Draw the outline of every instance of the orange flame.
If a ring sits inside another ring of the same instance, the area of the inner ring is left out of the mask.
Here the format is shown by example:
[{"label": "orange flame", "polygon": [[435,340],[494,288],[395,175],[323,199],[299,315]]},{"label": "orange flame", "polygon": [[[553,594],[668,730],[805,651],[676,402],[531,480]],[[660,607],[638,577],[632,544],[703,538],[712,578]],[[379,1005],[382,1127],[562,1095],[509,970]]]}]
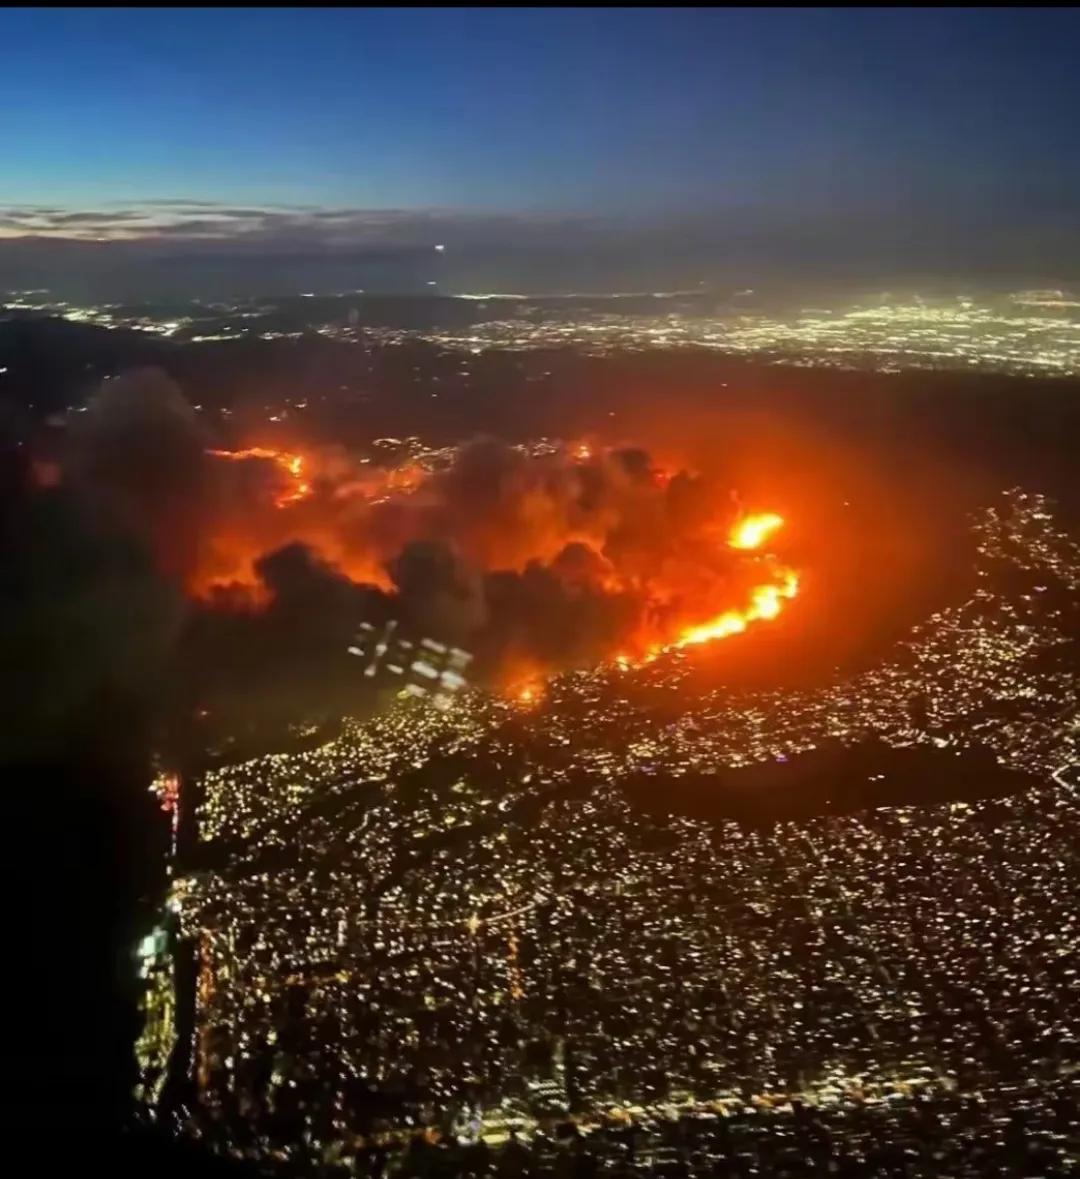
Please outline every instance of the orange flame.
[{"label": "orange flame", "polygon": [[[795,597],[799,590],[799,576],[795,570],[773,563],[774,580],[757,585],[750,590],[748,605],[742,610],[730,609],[705,622],[686,627],[672,641],[650,645],[638,659],[622,652],[613,657],[613,664],[622,671],[652,663],[663,654],[744,633],[753,622],[774,620],[781,612],[785,602]],[[783,518],[772,512],[743,518],[732,529],[727,540],[730,546],[742,549],[757,548],[785,523]],[[541,699],[542,689],[534,680],[521,687],[520,679],[510,692],[519,703],[530,705]]]},{"label": "orange flame", "polygon": [[731,610],[706,623],[687,628],[667,649],[679,649],[744,632],[751,622],[776,619],[783,607],[783,600],[792,598],[798,593],[798,577],[793,571],[785,570],[780,583],[768,583],[755,587],[751,592],[749,605],[744,611]]},{"label": "orange flame", "polygon": [[[796,571],[783,567],[776,567],[777,580],[756,586],[750,592],[750,603],[744,610],[730,609],[705,622],[687,627],[672,642],[652,645],[644,662],[650,662],[662,653],[729,637],[745,632],[752,622],[774,620],[782,611],[784,602],[795,597],[800,586]],[[784,524],[783,518],[774,513],[764,513],[745,517],[736,523],[728,537],[729,546],[740,549],[755,549]],[[622,669],[630,665],[626,656],[618,656],[616,662]]]},{"label": "orange flame", "polygon": [[303,456],[261,447],[251,447],[235,451],[212,449],[206,452],[215,457],[235,461],[240,461],[253,458],[271,460],[292,479],[293,486],[276,497],[275,504],[278,508],[284,508],[308,497],[312,492],[312,486],[303,478],[304,464]]},{"label": "orange flame", "polygon": [[745,517],[737,523],[730,534],[728,542],[731,547],[746,550],[759,548],[764,541],[783,525],[784,521],[782,517],[774,513],[763,513]]},{"label": "orange flame", "polygon": [[[633,634],[624,635],[611,666],[626,670],[656,661],[662,654],[745,633],[753,624],[775,620],[799,591],[798,574],[780,563],[765,547],[786,521],[774,511],[742,513],[725,532],[706,524],[692,538],[695,549],[707,537],[700,579],[693,557],[656,572],[623,567],[603,555],[603,523],[596,534],[575,531],[573,522],[560,516],[555,508],[551,528],[538,528],[519,549],[505,539],[503,523],[478,531],[476,559],[486,568],[521,568],[530,560],[551,560],[570,539],[592,550],[597,560],[580,575],[609,594],[632,593],[646,603]],[[209,450],[210,456],[231,462],[258,458],[273,463],[280,476],[270,503],[283,510],[313,496],[312,467],[319,472],[322,491],[312,510],[264,514],[250,531],[242,520],[225,520],[188,588],[200,596],[227,587],[245,591],[253,609],[265,605],[266,596],[254,571],[260,555],[268,549],[294,539],[309,544],[351,579],[393,590],[382,547],[344,529],[345,516],[336,513],[339,502],[356,498],[372,506],[422,490],[434,475],[419,462],[407,461],[395,468],[364,467],[309,454],[253,446],[235,450]],[[726,570],[732,563],[730,550],[747,554],[740,567],[758,571],[742,605],[708,617],[724,599]],[[543,703],[547,671],[534,667],[518,667],[515,678],[503,681],[504,695],[527,706]],[[586,440],[570,445],[563,459],[585,464],[602,453]],[[669,474],[658,468],[652,471],[653,483],[662,489]],[[713,561],[716,547],[729,549],[726,559]],[[499,543],[487,550],[488,532],[498,533]],[[538,492],[540,510],[546,502]]]},{"label": "orange flame", "polygon": [[530,679],[524,685],[520,679],[514,684],[504,688],[503,692],[518,704],[524,707],[529,707],[539,704],[543,699],[545,682],[543,678]]}]

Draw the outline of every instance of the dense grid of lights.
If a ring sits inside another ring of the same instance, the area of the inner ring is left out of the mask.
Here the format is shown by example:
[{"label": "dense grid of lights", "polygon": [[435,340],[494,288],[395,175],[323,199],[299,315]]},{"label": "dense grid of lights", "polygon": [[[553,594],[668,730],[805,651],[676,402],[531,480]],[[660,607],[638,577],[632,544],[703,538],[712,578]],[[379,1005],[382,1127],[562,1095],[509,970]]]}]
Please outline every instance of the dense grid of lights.
[{"label": "dense grid of lights", "polygon": [[157,310],[153,305],[76,305],[49,297],[48,292],[14,292],[2,298],[8,308],[59,316],[73,322],[139,331],[194,343],[243,339],[296,339],[312,332],[341,342],[391,346],[419,338],[448,349],[478,353],[490,349],[528,349],[571,347],[596,354],[623,350],[697,348],[788,364],[891,371],[915,368],[987,371],[1036,376],[1074,376],[1080,373],[1080,300],[1060,291],[1033,291],[998,297],[880,299],[846,308],[808,308],[782,315],[729,306],[710,312],[671,309],[666,293],[657,293],[654,314],[620,311],[618,297],[606,296],[586,305],[564,304],[561,309],[521,296],[461,296],[488,316],[463,329],[423,329],[359,324],[345,297],[330,297],[304,316],[293,310],[296,321],[287,328],[266,326],[275,317],[275,305],[200,303]]},{"label": "dense grid of lights", "polygon": [[[515,1127],[544,1155],[543,1119],[573,1108],[598,1153],[625,1151],[611,1125],[628,1117],[651,1124],[643,1150],[667,1150],[669,1128],[693,1119],[702,1158],[728,1157],[736,1130],[764,1151],[758,1128],[770,1117],[780,1141],[800,1142],[808,1129],[792,1115],[792,1100],[814,1105],[836,1151],[862,1152],[884,1120],[904,1139],[919,1093],[938,1119],[940,1158],[927,1155],[918,1174],[940,1174],[940,1159],[975,1148],[981,1118],[1022,1107],[1047,1133],[1047,1148],[1062,1166],[1079,1151],[1076,1120],[1055,1123],[1080,1050],[1080,827],[1076,773],[1080,684],[1053,660],[1080,577],[1080,547],[1057,530],[1045,500],[1013,491],[977,522],[980,585],[967,602],[927,619],[895,657],[866,673],[812,691],[703,693],[663,730],[643,725],[625,690],[668,692],[688,675],[688,655],[677,651],[637,669],[613,665],[557,677],[529,707],[465,692],[444,712],[406,702],[315,751],[260,759],[210,773],[202,784],[199,837],[220,868],[176,880],[170,904],[198,961],[193,1106],[184,1129],[254,1158],[350,1158],[419,1126],[502,1139]],[[646,816],[626,802],[619,780],[660,768],[669,775],[793,755],[831,737],[854,743],[872,733],[892,745],[989,746],[1001,763],[1034,773],[1043,785],[1011,798],[777,824],[772,830]],[[151,1095],[173,1035],[167,1009],[141,1044],[146,1092]],[[372,1124],[356,1103],[357,1084],[390,1100],[395,1112]],[[912,694],[926,698],[926,718],[911,719]]]},{"label": "dense grid of lights", "polygon": [[922,300],[840,309],[814,309],[787,316],[755,314],[725,314],[713,316],[669,313],[655,315],[597,314],[587,317],[494,319],[463,331],[430,333],[425,337],[444,346],[479,352],[492,347],[516,349],[571,347],[602,354],[622,350],[696,348],[766,359],[777,363],[892,372],[915,368],[997,371],[1020,375],[1073,376],[1080,372],[1080,302],[1065,298],[1032,302],[1019,297],[1004,307],[971,299],[930,302]]}]

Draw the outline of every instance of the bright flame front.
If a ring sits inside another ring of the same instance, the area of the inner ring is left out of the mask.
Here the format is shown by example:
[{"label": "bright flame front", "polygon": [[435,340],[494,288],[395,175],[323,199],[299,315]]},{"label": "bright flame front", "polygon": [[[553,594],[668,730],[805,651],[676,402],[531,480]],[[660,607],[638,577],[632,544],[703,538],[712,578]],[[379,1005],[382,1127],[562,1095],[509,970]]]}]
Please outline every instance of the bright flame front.
[{"label": "bright flame front", "polygon": [[[750,589],[748,605],[743,609],[729,609],[709,620],[686,627],[671,641],[651,645],[642,657],[635,659],[625,653],[620,653],[614,657],[613,663],[622,670],[645,665],[665,653],[711,642],[743,633],[755,622],[770,621],[780,616],[786,601],[793,599],[799,592],[799,577],[795,570],[773,563],[773,579]],[[783,518],[773,512],[744,517],[732,527],[727,543],[735,549],[750,550],[758,548],[785,523]],[[522,688],[519,681],[511,693],[521,704],[533,704],[541,694],[534,680]]]},{"label": "bright flame front", "polygon": [[759,548],[773,533],[783,526],[784,521],[782,517],[774,513],[764,513],[744,517],[733,528],[728,541],[732,548],[747,550]]},{"label": "bright flame front", "polygon": [[[674,642],[659,647],[658,651],[678,649],[732,636],[744,632],[751,623],[775,619],[781,612],[784,601],[795,597],[798,591],[798,575],[792,570],[781,567],[776,569],[777,579],[754,587],[750,593],[750,602],[744,610],[728,610],[709,621],[686,628]],[[731,547],[746,550],[757,549],[784,524],[783,518],[775,513],[764,513],[743,517],[732,529],[727,542]]]}]

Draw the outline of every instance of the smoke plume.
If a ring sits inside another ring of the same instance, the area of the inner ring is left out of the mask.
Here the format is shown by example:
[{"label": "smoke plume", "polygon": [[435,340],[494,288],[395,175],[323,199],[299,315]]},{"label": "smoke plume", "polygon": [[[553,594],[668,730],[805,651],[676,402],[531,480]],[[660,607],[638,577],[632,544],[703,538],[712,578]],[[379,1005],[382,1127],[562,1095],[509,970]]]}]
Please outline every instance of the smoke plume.
[{"label": "smoke plume", "polygon": [[[595,450],[582,443],[528,448],[482,437],[461,445],[439,465],[428,455],[383,465],[368,456],[299,442],[285,450],[256,439],[230,447],[208,434],[176,386],[160,372],[142,370],[105,383],[72,432],[62,479],[97,516],[142,541],[162,579],[184,587],[189,613],[178,658],[195,695],[258,704],[274,686],[286,695],[340,702],[357,678],[342,654],[360,622],[396,619],[404,631],[474,651],[479,676],[502,687],[524,673],[541,674],[614,656],[640,658],[687,633],[705,634],[715,617],[733,615],[772,574],[761,555],[739,552],[728,540],[739,509],[721,478],[661,470],[641,447]],[[776,593],[759,611],[730,620],[716,634],[736,633],[751,618],[774,616]]]}]

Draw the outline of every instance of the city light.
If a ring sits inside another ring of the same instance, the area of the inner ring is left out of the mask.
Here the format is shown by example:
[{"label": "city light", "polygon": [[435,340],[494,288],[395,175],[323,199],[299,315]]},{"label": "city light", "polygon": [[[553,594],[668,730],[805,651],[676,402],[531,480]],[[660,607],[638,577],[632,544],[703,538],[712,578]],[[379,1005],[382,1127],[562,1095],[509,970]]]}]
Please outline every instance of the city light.
[{"label": "city light", "polygon": [[[564,1114],[573,1101],[578,1123],[600,1148],[614,1110],[657,1125],[680,1116],[789,1118],[793,1099],[821,1112],[857,1108],[882,1119],[914,1092],[944,1103],[962,1080],[992,1103],[1019,1083],[1051,1092],[1080,1038],[1074,959],[1080,950],[1080,812],[1076,805],[1080,684],[1052,669],[1063,595],[1080,593],[1080,545],[1057,529],[1047,501],[1014,491],[975,523],[979,586],[969,598],[928,618],[887,661],[813,689],[705,690],[662,728],[628,704],[628,689],[646,701],[684,683],[694,652],[680,644],[638,664],[622,653],[611,663],[520,686],[517,700],[462,690],[444,712],[407,700],[309,752],[275,755],[209,772],[199,784],[198,839],[228,866],[176,879],[172,898],[184,935],[199,946],[192,1133],[202,1133],[220,1104],[237,1094],[257,1127],[261,1100],[275,1103],[316,1075],[305,1117],[340,1108],[350,1077],[394,1093],[413,1075],[425,1076],[423,1096],[381,1131],[400,1143],[440,1112],[498,1143],[510,1128],[539,1135],[545,1110]],[[780,822],[769,828],[643,813],[623,796],[625,781],[677,782],[681,776],[793,760],[832,739],[851,746],[872,737],[897,750],[924,748],[950,758],[977,744],[1040,785],[1009,797]],[[159,989],[140,1051],[147,1086],[155,1082],[174,1035],[167,992]],[[798,586],[794,572],[755,592],[751,609],[768,619]],[[325,1030],[288,1060],[271,1046],[314,1026]],[[164,952],[157,942],[145,968],[167,979]],[[252,1085],[261,1060],[274,1072],[264,1097]],[[283,1023],[285,994],[304,994],[302,1010]],[[345,1113],[321,1133],[347,1141]],[[288,868],[271,868],[277,851],[288,850]],[[524,1045],[547,1045],[534,1064]]]}]

